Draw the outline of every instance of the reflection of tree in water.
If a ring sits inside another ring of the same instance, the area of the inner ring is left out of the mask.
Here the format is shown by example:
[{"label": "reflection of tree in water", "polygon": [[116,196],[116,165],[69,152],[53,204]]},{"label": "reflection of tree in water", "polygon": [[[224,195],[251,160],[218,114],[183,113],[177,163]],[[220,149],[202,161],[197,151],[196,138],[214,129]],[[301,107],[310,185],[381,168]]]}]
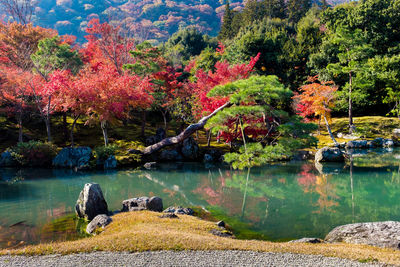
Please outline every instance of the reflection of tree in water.
[{"label": "reflection of tree in water", "polygon": [[336,187],[332,181],[332,174],[321,174],[317,175],[313,172],[315,170],[313,166],[309,164],[305,164],[301,167],[301,171],[298,176],[297,180],[304,193],[317,193],[319,196],[318,200],[315,205],[320,208],[312,213],[322,213],[326,211],[335,212],[332,208],[340,205],[337,201],[339,198],[336,193]]},{"label": "reflection of tree in water", "polygon": [[317,202],[318,204],[319,210],[313,212],[317,213],[321,213],[327,211],[331,212],[335,212],[335,210],[331,209],[331,208],[335,206],[339,206],[339,204],[336,200],[340,198],[336,195],[335,190],[335,186],[330,180],[332,177],[332,175],[324,174],[323,174],[316,176],[315,191],[315,192],[319,194],[319,198]]},{"label": "reflection of tree in water", "polygon": [[298,183],[302,188],[305,193],[307,193],[311,191],[316,182],[316,175],[312,172],[314,169],[314,167],[310,164],[305,164],[301,166],[301,170],[299,174],[297,179]]}]

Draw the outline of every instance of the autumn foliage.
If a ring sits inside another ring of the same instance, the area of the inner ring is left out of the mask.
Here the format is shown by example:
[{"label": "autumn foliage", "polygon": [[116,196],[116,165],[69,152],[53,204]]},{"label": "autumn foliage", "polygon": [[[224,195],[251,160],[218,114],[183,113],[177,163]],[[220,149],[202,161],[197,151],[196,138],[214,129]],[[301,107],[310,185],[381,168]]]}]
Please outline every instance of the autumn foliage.
[{"label": "autumn foliage", "polygon": [[319,81],[317,76],[312,76],[307,79],[307,84],[304,85],[299,89],[300,93],[294,96],[294,99],[298,101],[297,108],[298,114],[302,116],[307,119],[311,119],[314,117],[324,117],[329,118],[331,110],[334,106],[335,94],[338,88],[336,87],[332,81]]}]

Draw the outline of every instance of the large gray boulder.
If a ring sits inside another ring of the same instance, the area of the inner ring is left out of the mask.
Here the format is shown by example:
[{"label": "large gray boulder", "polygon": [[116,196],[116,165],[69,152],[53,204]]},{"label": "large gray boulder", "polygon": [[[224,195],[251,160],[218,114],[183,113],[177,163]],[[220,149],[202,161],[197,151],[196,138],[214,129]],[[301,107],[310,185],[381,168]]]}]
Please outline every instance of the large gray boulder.
[{"label": "large gray boulder", "polygon": [[360,223],[350,224],[339,226],[335,228],[325,237],[325,241],[330,243],[341,242],[356,244],[362,244],[386,248],[400,249],[400,222],[392,221],[385,221],[383,222],[376,222]]},{"label": "large gray boulder", "polygon": [[72,168],[83,169],[89,167],[89,163],[91,158],[92,158],[92,152],[91,148],[87,147],[65,147],[67,148],[63,148],[53,160],[53,166],[55,167],[68,168]]},{"label": "large gray boulder", "polygon": [[0,167],[9,167],[16,166],[17,164],[17,163],[14,159],[9,151],[4,151],[6,152],[1,153],[0,158]]},{"label": "large gray boulder", "polygon": [[108,214],[108,207],[107,203],[104,198],[102,191],[99,185],[94,183],[87,183],[84,187],[80,194],[75,207],[76,213],[80,218],[84,218],[88,220],[92,220],[95,217],[100,214]]},{"label": "large gray boulder", "polygon": [[161,198],[156,196],[150,198],[148,197],[141,197],[124,200],[122,203],[123,206],[121,211],[123,212],[130,211],[135,211],[148,210],[152,211],[161,212],[163,209],[163,203]]},{"label": "large gray boulder", "polygon": [[196,141],[191,137],[188,137],[190,138],[186,138],[183,142],[183,145],[181,151],[184,158],[190,160],[194,160],[198,158],[199,148],[199,147]]},{"label": "large gray boulder", "polygon": [[95,229],[101,228],[103,229],[112,222],[112,218],[108,216],[105,214],[100,214],[93,218],[93,219],[87,226],[86,231],[88,234],[92,234],[97,230]]},{"label": "large gray boulder", "polygon": [[344,154],[339,148],[335,147],[325,147],[318,150],[315,155],[315,162],[343,162],[345,159]]}]

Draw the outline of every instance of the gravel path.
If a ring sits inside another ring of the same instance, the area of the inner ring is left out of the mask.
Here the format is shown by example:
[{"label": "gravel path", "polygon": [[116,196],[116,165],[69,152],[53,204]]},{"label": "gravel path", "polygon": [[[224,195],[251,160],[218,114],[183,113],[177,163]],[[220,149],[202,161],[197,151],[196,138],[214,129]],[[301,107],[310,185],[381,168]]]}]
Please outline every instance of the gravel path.
[{"label": "gravel path", "polygon": [[336,258],[312,255],[308,255],[285,253],[266,253],[247,251],[183,251],[179,252],[167,251],[160,251],[158,252],[126,253],[106,252],[100,252],[76,254],[62,256],[58,255],[44,256],[4,256],[0,257],[0,266],[85,266],[158,266],[189,266],[193,267],[208,266],[307,266],[330,266],[334,267],[345,266],[382,266],[384,265],[362,263],[353,261]]}]

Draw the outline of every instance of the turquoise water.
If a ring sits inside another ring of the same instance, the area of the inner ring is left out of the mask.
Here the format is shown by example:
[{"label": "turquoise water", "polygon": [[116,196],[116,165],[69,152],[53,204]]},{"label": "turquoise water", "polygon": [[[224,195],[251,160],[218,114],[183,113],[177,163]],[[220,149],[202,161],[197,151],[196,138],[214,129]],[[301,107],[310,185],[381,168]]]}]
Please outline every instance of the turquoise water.
[{"label": "turquoise water", "polygon": [[0,247],[11,247],[24,244],[76,238],[75,221],[65,215],[73,214],[75,202],[84,184],[90,182],[99,183],[111,210],[120,210],[122,200],[133,197],[158,195],[163,198],[165,208],[170,205],[197,206],[209,210],[217,219],[222,219],[231,225],[239,238],[254,238],[272,240],[287,240],[306,236],[323,238],[334,226],[355,222],[390,220],[400,220],[400,150],[389,151],[373,151],[367,155],[355,154],[349,164],[327,164],[315,167],[311,162],[297,162],[277,164],[251,169],[250,181],[246,182],[246,172],[234,171],[225,166],[209,166],[185,163],[160,165],[156,170],[122,170],[118,171],[77,173],[69,170],[7,169],[0,169]]}]

